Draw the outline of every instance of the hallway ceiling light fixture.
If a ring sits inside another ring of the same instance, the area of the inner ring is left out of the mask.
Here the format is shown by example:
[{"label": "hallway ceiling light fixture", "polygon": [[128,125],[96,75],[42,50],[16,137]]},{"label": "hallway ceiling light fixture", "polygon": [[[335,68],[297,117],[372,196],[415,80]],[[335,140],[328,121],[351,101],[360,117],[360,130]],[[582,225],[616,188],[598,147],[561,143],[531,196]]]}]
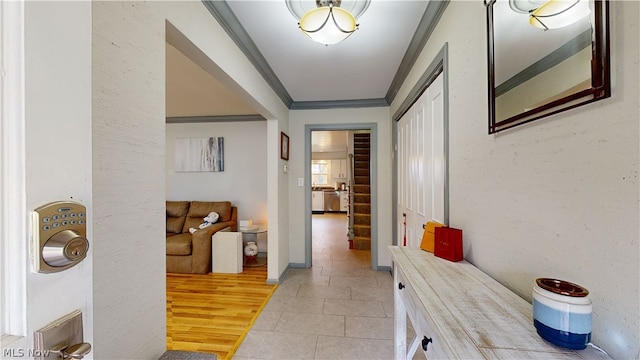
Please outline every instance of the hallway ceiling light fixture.
[{"label": "hallway ceiling light fixture", "polygon": [[338,43],[345,39],[358,29],[359,24],[356,23],[356,19],[364,13],[372,0],[285,0],[286,5],[293,16],[299,20],[298,24],[303,33],[313,40],[326,45],[330,45]]},{"label": "hallway ceiling light fixture", "polygon": [[545,30],[561,28],[570,25],[587,16],[591,13],[589,6],[589,0],[509,0],[509,4],[512,10],[519,13],[529,14],[529,23],[533,26]]}]

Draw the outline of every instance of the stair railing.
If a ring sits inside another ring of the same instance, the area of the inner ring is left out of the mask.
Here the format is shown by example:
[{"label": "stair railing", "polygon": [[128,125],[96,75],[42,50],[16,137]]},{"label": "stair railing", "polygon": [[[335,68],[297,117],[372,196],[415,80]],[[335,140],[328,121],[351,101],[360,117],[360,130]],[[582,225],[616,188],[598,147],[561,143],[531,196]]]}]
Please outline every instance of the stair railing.
[{"label": "stair railing", "polygon": [[354,234],[354,193],[353,189],[354,181],[354,159],[353,161],[354,155],[349,153],[349,167],[347,183],[348,183],[348,219],[348,224],[347,235],[351,245],[353,244]]}]

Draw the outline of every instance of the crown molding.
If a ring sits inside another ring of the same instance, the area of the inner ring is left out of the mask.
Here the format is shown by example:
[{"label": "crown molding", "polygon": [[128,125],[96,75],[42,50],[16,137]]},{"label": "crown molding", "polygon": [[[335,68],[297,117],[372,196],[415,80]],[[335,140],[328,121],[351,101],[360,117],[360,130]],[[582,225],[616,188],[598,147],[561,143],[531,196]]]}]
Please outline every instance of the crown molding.
[{"label": "crown molding", "polygon": [[320,109],[343,108],[354,108],[377,107],[385,107],[390,105],[383,97],[379,99],[368,99],[346,100],[318,101],[305,101],[293,102],[290,107],[291,110],[303,110]]},{"label": "crown molding", "polygon": [[267,121],[262,115],[256,114],[250,114],[248,115],[231,115],[209,116],[195,116],[173,117],[166,117],[166,124],[196,123],[207,123],[228,122]]},{"label": "crown molding", "polygon": [[583,32],[552,52],[496,87],[495,92],[495,98],[522,84],[542,73],[554,67],[564,61],[575,55],[584,49],[592,45],[592,38],[591,29],[588,29]]},{"label": "crown molding", "polygon": [[205,6],[241,50],[287,107],[291,109],[317,109],[389,106],[397,94],[401,86],[432,33],[450,1],[451,0],[430,1],[403,58],[384,99],[339,100],[323,101],[294,101],[260,52],[255,44],[228,5],[226,1],[202,0]]},{"label": "crown molding", "polygon": [[226,1],[206,0],[202,0],[204,5],[232,39],[280,98],[288,108],[293,101],[291,97],[285,88],[260,52],[255,44],[228,5]]},{"label": "crown molding", "polygon": [[450,0],[444,0],[440,1],[429,1],[422,18],[410,43],[385,97],[385,98],[390,105],[395,98],[401,86],[406,79],[410,71],[428,40],[436,27]]}]

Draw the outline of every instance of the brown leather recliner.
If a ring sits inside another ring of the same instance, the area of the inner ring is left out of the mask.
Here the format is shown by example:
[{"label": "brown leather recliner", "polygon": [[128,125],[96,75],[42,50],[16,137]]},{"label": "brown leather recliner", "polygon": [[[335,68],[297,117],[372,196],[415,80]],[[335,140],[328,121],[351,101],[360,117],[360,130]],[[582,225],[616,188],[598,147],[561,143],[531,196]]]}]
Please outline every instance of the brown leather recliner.
[{"label": "brown leather recliner", "polygon": [[[237,231],[237,207],[233,207],[229,201],[206,202],[192,201],[166,201],[166,271],[174,273],[196,273],[203,274],[211,271],[211,247],[212,235],[216,232],[228,228],[228,231]],[[199,226],[210,212],[215,212],[219,214],[218,222],[199,230]],[[192,235],[189,231],[191,227],[197,229]]]}]

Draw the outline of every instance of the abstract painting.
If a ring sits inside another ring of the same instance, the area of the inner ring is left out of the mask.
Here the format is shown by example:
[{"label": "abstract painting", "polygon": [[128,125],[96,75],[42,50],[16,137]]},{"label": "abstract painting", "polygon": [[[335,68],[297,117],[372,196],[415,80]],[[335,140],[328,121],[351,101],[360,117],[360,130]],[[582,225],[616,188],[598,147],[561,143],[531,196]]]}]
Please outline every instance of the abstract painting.
[{"label": "abstract painting", "polygon": [[175,140],[175,172],[220,172],[224,171],[224,144],[223,137],[210,137],[208,138],[179,138]]}]

